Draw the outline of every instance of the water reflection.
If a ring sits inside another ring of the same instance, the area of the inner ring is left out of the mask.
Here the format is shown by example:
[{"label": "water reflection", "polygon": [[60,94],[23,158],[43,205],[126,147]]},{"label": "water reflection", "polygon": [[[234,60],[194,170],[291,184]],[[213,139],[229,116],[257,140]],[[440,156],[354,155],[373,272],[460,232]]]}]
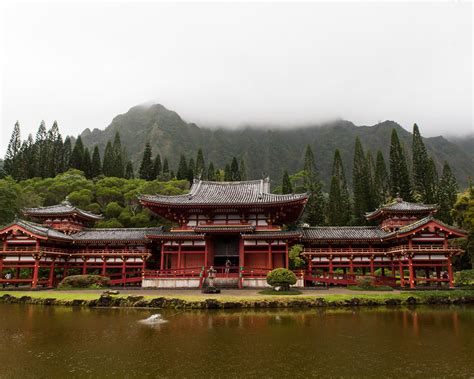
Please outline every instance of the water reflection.
[{"label": "water reflection", "polygon": [[0,341],[5,341],[0,346],[0,360],[4,376],[133,376],[193,377],[198,376],[222,377],[351,376],[407,376],[424,375],[469,377],[474,374],[472,355],[474,348],[474,307],[367,308],[319,309],[311,310],[185,311],[164,311],[160,312],[168,322],[150,328],[138,323],[157,312],[153,310],[115,309],[90,309],[10,305],[1,305],[0,310]]}]

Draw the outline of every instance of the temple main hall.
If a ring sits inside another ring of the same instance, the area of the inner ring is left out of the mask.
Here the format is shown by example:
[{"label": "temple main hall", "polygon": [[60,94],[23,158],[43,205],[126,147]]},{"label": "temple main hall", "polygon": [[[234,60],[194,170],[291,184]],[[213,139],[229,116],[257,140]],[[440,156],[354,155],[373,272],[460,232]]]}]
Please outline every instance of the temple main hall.
[{"label": "temple main hall", "polygon": [[[67,275],[97,274],[109,277],[112,285],[139,286],[150,288],[200,288],[205,286],[207,273],[211,266],[217,271],[216,283],[226,287],[246,288],[266,286],[266,274],[274,268],[290,268],[289,250],[295,245],[302,245],[301,256],[305,262],[305,266],[294,270],[300,287],[354,285],[360,277],[371,277],[375,283],[395,287],[454,286],[452,257],[464,253],[451,240],[465,236],[465,232],[436,219],[437,205],[406,202],[400,197],[365,216],[373,226],[310,226],[299,223],[308,199],[308,194],[271,194],[270,181],[267,179],[236,182],[216,182],[195,180],[187,194],[174,196],[156,195],[139,195],[139,202],[156,214],[172,222],[174,226],[168,230],[162,227],[142,228],[94,228],[94,223],[103,217],[80,209],[66,201],[59,205],[23,209],[24,219],[18,219],[0,229],[0,282],[12,285],[53,288]],[[4,279],[7,271],[12,275],[9,279]]]}]

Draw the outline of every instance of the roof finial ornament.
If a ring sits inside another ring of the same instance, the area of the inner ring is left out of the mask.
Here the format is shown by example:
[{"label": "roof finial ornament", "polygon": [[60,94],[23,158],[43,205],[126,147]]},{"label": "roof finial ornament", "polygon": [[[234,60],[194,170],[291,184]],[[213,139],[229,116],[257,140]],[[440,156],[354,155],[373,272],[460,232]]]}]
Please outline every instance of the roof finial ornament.
[{"label": "roof finial ornament", "polygon": [[63,200],[62,205],[69,205],[70,207],[71,203],[69,201],[69,195],[66,195],[64,201]]}]

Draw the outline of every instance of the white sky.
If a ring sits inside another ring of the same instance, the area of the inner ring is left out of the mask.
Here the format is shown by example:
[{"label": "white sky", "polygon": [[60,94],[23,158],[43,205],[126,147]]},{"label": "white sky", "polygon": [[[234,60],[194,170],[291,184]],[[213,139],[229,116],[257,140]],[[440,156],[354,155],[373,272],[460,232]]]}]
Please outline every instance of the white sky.
[{"label": "white sky", "polygon": [[49,127],[56,118],[62,133],[76,135],[86,128],[105,128],[115,116],[142,102],[158,102],[179,113],[185,120],[203,125],[238,125],[246,123],[293,125],[340,117],[361,125],[370,125],[386,119],[395,120],[408,129],[417,121],[424,135],[472,133],[472,4],[463,2],[431,3],[127,3],[51,3],[19,4],[11,2],[1,8],[1,120],[0,157],[4,153],[14,122],[20,120],[23,138],[35,131],[43,118]]}]

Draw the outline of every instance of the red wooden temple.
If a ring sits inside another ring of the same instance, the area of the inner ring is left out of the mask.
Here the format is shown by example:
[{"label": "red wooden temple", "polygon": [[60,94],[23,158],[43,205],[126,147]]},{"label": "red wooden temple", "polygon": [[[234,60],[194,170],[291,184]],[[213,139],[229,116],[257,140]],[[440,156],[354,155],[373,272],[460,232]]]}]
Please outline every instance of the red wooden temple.
[{"label": "red wooden temple", "polygon": [[[269,179],[242,182],[214,182],[195,180],[188,194],[178,196],[148,195],[139,196],[140,203],[155,213],[174,222],[176,226],[167,231],[162,228],[136,228],[100,229],[91,227],[101,216],[84,211],[66,202],[55,206],[26,209],[22,213],[31,220],[18,220],[0,229],[1,248],[0,253],[0,284],[54,287],[65,276],[73,274],[99,274],[111,277],[112,284],[162,288],[198,288],[203,285],[208,268],[213,265],[217,271],[217,282],[222,285],[240,287],[260,287],[266,285],[265,274],[277,267],[289,267],[289,250],[294,243],[303,245],[302,256],[306,259],[307,267],[297,271],[298,286],[339,285],[355,284],[358,276],[371,276],[377,283],[411,288],[428,285],[442,285],[453,286],[452,256],[461,254],[462,250],[450,244],[448,240],[465,236],[464,232],[435,219],[436,206],[406,202],[399,199],[366,215],[367,219],[379,226],[341,227],[300,227],[294,230],[285,230],[283,226],[296,223],[304,210],[308,194],[271,194]],[[14,275],[5,280],[5,272]]]}]

